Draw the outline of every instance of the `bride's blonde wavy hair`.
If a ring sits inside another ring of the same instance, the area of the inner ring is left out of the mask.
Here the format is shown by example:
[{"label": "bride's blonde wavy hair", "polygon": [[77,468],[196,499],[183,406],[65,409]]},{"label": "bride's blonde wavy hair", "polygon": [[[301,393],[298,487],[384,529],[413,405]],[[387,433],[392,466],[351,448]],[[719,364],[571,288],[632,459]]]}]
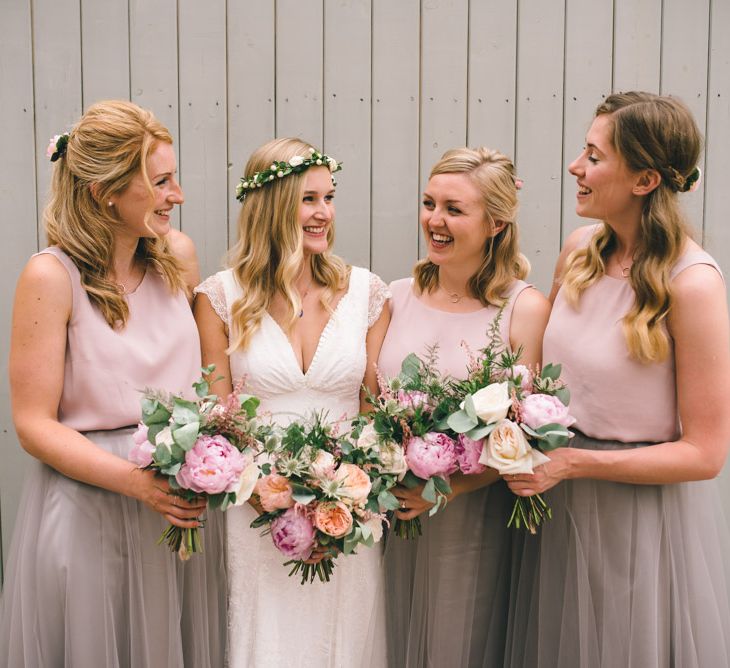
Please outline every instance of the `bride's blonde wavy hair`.
[{"label": "bride's blonde wavy hair", "polygon": [[[246,349],[253,335],[258,328],[276,293],[283,294],[287,307],[284,329],[291,329],[296,322],[301,308],[301,301],[295,286],[304,259],[302,230],[298,220],[298,212],[301,205],[307,170],[297,174],[292,174],[247,192],[238,217],[238,241],[229,253],[228,264],[242,289],[242,296],[233,303],[231,310],[231,343],[228,352]],[[332,296],[346,285],[350,269],[343,260],[331,253],[334,236],[334,220],[327,232],[328,250],[320,254],[312,254],[310,260],[313,281],[324,288],[320,300],[324,307],[331,312]],[[245,175],[249,176],[269,168],[274,161],[288,161],[295,156],[308,156],[313,146],[297,138],[280,138],[267,143],[256,150],[251,156],[245,168]]]},{"label": "bride's blonde wavy hair", "polygon": [[[150,194],[150,210],[147,215],[151,215],[155,195],[146,170],[146,159],[160,141],[172,144],[171,134],[150,112],[126,101],[103,101],[92,105],[71,130],[65,154],[54,163],[49,202],[44,210],[43,217],[48,243],[58,247],[68,255],[80,272],[81,284],[110,327],[124,328],[129,316],[129,310],[121,289],[111,278],[115,228],[125,224],[115,215],[114,207],[106,206],[109,197],[122,193],[136,174],[141,174]],[[166,239],[156,238],[141,238],[135,253],[146,266],[158,271],[173,292],[184,288],[180,264],[168,249]]]},{"label": "bride's blonde wavy hair", "polygon": [[[468,281],[469,293],[485,306],[490,305],[502,306],[505,301],[505,296],[515,279],[523,279],[529,274],[530,266],[528,261],[519,250],[519,236],[516,219],[518,207],[517,190],[517,179],[514,165],[508,157],[496,150],[480,147],[475,149],[459,148],[447,151],[432,169],[429,178],[442,174],[465,174],[470,178],[481,194],[487,223],[492,227],[503,221],[506,226],[497,234],[488,238],[484,248],[483,259],[477,271]],[[439,267],[426,258],[417,263],[413,272],[417,287],[420,292],[430,292],[436,289],[439,283]]]},{"label": "bride's blonde wavy hair", "polygon": [[[670,273],[680,256],[685,242],[690,233],[677,199],[677,193],[685,189],[685,182],[697,165],[702,147],[702,137],[691,113],[684,104],[675,99],[642,92],[629,92],[611,95],[597,108],[595,116],[610,114],[612,132],[612,145],[632,172],[654,169],[661,177],[659,185],[645,197],[640,224],[640,232],[629,279],[635,294],[635,303],[623,319],[623,330],[630,356],[641,362],[650,363],[665,360],[671,348],[666,328],[666,319],[671,307]],[[616,235],[605,222],[586,247],[577,249],[568,259],[562,286],[570,303],[577,306],[581,293],[604,274],[607,260],[616,249]]]}]

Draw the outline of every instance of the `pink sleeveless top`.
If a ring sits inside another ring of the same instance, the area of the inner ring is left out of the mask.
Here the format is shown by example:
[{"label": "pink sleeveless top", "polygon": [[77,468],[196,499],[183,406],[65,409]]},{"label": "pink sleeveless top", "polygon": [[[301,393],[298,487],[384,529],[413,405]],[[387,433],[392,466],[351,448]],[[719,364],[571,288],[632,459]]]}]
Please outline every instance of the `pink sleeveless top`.
[{"label": "pink sleeveless top", "polygon": [[[576,419],[575,427],[592,438],[625,442],[661,442],[677,440],[680,435],[676,390],[675,366],[672,341],[668,357],[660,363],[645,364],[630,358],[622,328],[622,319],[634,303],[634,292],[628,280],[605,275],[583,292],[577,308],[573,308],[566,300],[562,288],[557,294],[544,337],[543,362],[562,363],[562,377],[567,383],[571,395],[570,412]],[[703,251],[695,251],[684,254],[671,271],[671,279],[688,267],[697,264],[708,264],[721,272],[717,264],[709,254]]]},{"label": "pink sleeveless top", "polygon": [[[475,354],[488,344],[487,331],[499,310],[496,306],[489,306],[470,313],[455,313],[445,312],[425,305],[414,292],[412,277],[391,282],[391,321],[380,354],[378,364],[380,373],[389,378],[398,375],[403,359],[412,352],[422,357],[430,345],[438,344],[438,367],[441,372],[458,379],[464,379],[467,374],[467,354],[461,344],[463,340]],[[525,289],[532,286],[518,279],[514,283],[506,296],[508,300],[500,322],[500,334],[505,344],[509,349],[509,334],[511,315],[516,297]]]},{"label": "pink sleeveless top", "polygon": [[200,375],[200,351],[198,333],[189,304],[183,292],[172,294],[160,275],[150,267],[137,289],[126,297],[131,315],[124,329],[112,329],[89,299],[81,284],[79,271],[69,257],[57,247],[50,247],[40,252],[55,256],[67,270],[72,284],[72,311],[68,325],[63,388],[58,415],[60,422],[79,431],[108,430],[136,424],[141,416],[140,404],[141,390],[152,388],[193,396],[191,385]]}]

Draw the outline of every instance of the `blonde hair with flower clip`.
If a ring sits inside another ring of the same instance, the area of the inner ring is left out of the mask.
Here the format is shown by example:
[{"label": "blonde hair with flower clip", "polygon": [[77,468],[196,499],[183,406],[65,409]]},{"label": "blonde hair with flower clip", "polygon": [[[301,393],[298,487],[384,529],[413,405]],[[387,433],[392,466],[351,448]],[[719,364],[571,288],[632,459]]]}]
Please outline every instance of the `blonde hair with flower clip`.
[{"label": "blonde hair with flower clip", "polygon": [[[304,261],[302,229],[298,222],[298,213],[302,200],[307,168],[320,168],[316,161],[297,171],[290,163],[295,157],[319,155],[327,159],[309,144],[297,138],[284,138],[271,141],[254,151],[247,163],[245,173],[253,175],[269,172],[282,162],[293,167],[287,178],[266,176],[267,187],[248,188],[238,218],[238,241],[229,253],[228,264],[242,289],[242,296],[233,303],[231,310],[232,343],[228,351],[245,350],[267,311],[275,294],[282,293],[288,306],[285,328],[291,328],[296,323],[301,307],[301,300],[294,286]],[[314,283],[324,287],[320,300],[327,310],[332,311],[330,303],[335,293],[345,287],[351,269],[342,259],[331,253],[334,237],[334,220],[327,231],[328,251],[310,256],[310,264]],[[334,171],[332,163],[320,165]]]},{"label": "blonde hair with flower clip", "polygon": [[[484,305],[502,306],[505,301],[504,296],[516,279],[523,279],[529,274],[530,266],[528,260],[519,250],[519,234],[516,220],[518,208],[517,191],[522,188],[522,181],[517,177],[514,165],[508,157],[496,150],[481,147],[476,149],[460,148],[448,150],[432,168],[429,178],[441,174],[465,174],[470,178],[481,194],[487,224],[493,226],[498,222],[506,223],[504,229],[488,239],[485,245],[482,262],[476,273],[469,280],[468,287],[472,295]],[[438,266],[426,258],[415,265],[413,273],[418,290],[429,292],[438,288]]]},{"label": "blonde hair with flower clip", "polygon": [[[91,105],[69,134],[58,135],[51,140],[54,149],[49,157],[54,164],[49,201],[43,215],[48,244],[57,246],[69,256],[79,270],[81,283],[93,304],[98,307],[110,327],[124,327],[129,316],[128,306],[117,283],[110,278],[115,229],[121,224],[113,209],[105,205],[110,196],[123,192],[136,174],[141,173],[153,202],[154,192],[146,171],[146,159],[160,141],[172,144],[172,137],[166,128],[148,111],[128,101],[104,101]],[[141,238],[136,253],[145,264],[158,272],[173,292],[184,288],[180,264],[170,252],[165,238]],[[151,203],[148,216],[153,214]]]},{"label": "blonde hair with flower clip", "polygon": [[[598,106],[595,115],[608,115],[612,122],[612,144],[631,171],[655,170],[661,178],[658,186],[646,196],[640,223],[640,232],[629,279],[636,296],[632,307],[623,319],[623,329],[629,352],[634,359],[646,363],[661,361],[670,353],[670,342],[666,327],[666,319],[671,307],[670,274],[681,254],[685,240],[691,235],[677,198],[677,193],[690,191],[699,184],[700,172],[697,166],[702,146],[702,137],[689,109],[677,99],[643,92],[627,92],[610,95]],[[566,262],[567,270],[561,283],[567,298],[573,305],[577,305],[582,292],[604,275],[607,260],[616,247],[616,235],[605,223],[586,247],[577,249]]]}]

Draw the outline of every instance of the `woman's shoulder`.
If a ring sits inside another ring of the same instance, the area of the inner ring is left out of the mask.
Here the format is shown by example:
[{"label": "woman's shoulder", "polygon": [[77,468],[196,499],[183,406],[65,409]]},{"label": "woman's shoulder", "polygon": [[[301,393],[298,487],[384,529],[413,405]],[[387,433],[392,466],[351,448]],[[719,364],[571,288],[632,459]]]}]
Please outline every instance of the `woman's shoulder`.
[{"label": "woman's shoulder", "polygon": [[205,295],[216,313],[224,322],[228,322],[228,306],[233,296],[231,292],[237,285],[233,274],[233,270],[229,268],[220,271],[208,277],[193,290],[195,295]]}]

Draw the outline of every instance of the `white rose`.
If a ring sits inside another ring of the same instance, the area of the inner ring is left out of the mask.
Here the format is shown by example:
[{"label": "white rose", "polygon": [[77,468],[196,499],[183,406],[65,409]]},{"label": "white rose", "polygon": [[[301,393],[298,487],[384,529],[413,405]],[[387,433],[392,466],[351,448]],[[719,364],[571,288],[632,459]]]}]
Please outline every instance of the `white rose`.
[{"label": "white rose", "polygon": [[172,446],[174,442],[170,426],[164,428],[156,435],[155,440],[155,445],[162,445],[166,447],[168,451],[171,451]]},{"label": "white rose", "polygon": [[380,471],[383,473],[396,474],[401,481],[408,470],[408,466],[403,448],[398,444],[394,442],[389,442],[381,446],[380,451],[380,458],[381,462]]},{"label": "white rose", "polygon": [[538,450],[531,447],[520,427],[515,423],[509,420],[502,420],[495,427],[490,434],[480,457],[479,462],[495,469],[501,474],[532,473],[534,468],[551,460]]},{"label": "white rose", "polygon": [[236,499],[235,506],[243,505],[251,496],[260,475],[260,469],[257,463],[252,462],[244,469],[239,480],[238,486],[233,490],[236,495]]},{"label": "white rose", "polygon": [[373,424],[368,422],[363,428],[360,435],[357,440],[356,446],[366,452],[368,452],[373,449],[378,450],[378,436]]},{"label": "white rose", "polygon": [[328,158],[328,165],[331,172],[335,172],[337,170],[338,164],[336,160],[332,158]]},{"label": "white rose", "polygon": [[299,166],[300,165],[304,162],[304,158],[302,156],[296,155],[289,160],[289,164],[293,167]]},{"label": "white rose", "polygon": [[319,478],[332,478],[335,470],[335,459],[332,454],[323,450],[318,450],[315,458],[310,465],[310,471],[313,476]]},{"label": "white rose", "polygon": [[[512,404],[511,398],[509,395],[509,385],[506,381],[501,383],[493,383],[482,388],[472,395],[472,399],[477,416],[484,422],[488,424],[501,420],[505,418]],[[463,401],[461,406],[462,410],[464,406]]]}]

